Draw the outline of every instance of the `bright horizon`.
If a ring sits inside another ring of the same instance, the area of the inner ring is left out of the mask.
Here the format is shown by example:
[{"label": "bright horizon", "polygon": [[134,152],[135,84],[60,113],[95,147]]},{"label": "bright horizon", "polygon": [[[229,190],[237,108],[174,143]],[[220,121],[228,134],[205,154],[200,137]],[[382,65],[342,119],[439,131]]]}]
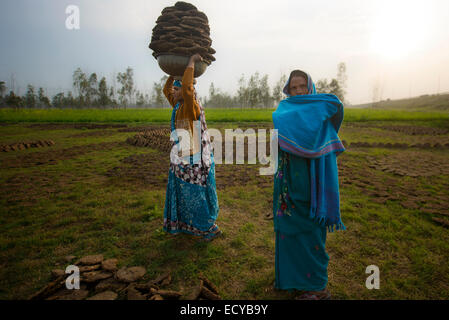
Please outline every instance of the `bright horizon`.
[{"label": "bright horizon", "polygon": [[[420,1],[412,0],[371,1],[349,0],[341,1],[321,0],[312,2],[298,1],[240,1],[192,0],[191,3],[208,16],[211,30],[212,47],[216,49],[216,60],[198,80],[197,89],[201,96],[207,96],[211,81],[224,92],[236,93],[237,81],[243,73],[247,78],[257,71],[262,75],[268,74],[271,87],[284,74],[299,68],[310,73],[314,81],[336,77],[338,63],[345,62],[347,69],[347,100],[352,104],[361,104],[380,99],[399,99],[449,91],[449,0]],[[72,90],[72,73],[78,66],[86,73],[96,72],[99,78],[106,76],[109,85],[113,84],[113,75],[124,70],[129,66],[133,68],[136,86],[141,92],[150,93],[153,83],[164,75],[148,48],[152,29],[163,8],[174,5],[175,1],[154,1],[134,0],[125,2],[114,0],[77,1],[31,0],[4,0],[1,5],[0,18],[2,49],[0,53],[0,77],[9,87],[11,75],[15,76],[16,92],[23,95],[28,84],[47,89],[47,94],[52,96],[58,92]],[[80,10],[80,30],[67,30],[65,26],[66,15],[65,8],[69,5],[77,5]]]}]

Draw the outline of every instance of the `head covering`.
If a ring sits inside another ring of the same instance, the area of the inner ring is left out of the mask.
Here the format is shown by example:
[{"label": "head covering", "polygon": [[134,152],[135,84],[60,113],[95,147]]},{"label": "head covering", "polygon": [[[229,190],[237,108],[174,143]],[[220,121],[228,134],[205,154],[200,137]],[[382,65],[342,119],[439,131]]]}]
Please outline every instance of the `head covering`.
[{"label": "head covering", "polygon": [[175,80],[173,84],[173,86],[180,87],[182,87],[181,81],[177,80]]},{"label": "head covering", "polygon": [[[309,76],[308,87],[311,94],[291,96],[281,101],[273,115],[274,128],[278,130],[278,139],[280,150],[280,163],[286,162],[282,160],[286,153],[297,156],[288,158],[293,169],[300,158],[309,158],[310,194],[310,205],[309,218],[323,226],[327,226],[329,231],[346,229],[341,219],[340,210],[337,156],[346,150],[337,135],[343,119],[343,104],[334,94],[315,94],[315,89]],[[289,210],[294,210],[290,199],[299,199],[299,191],[286,185],[281,181],[281,190],[289,196],[283,207]],[[291,172],[287,167],[283,169],[277,168],[281,174],[274,177],[282,180],[282,173]]]},{"label": "head covering", "polygon": [[[311,76],[307,73],[301,70],[294,70],[300,72],[307,76],[308,94],[316,94],[315,84],[313,82]],[[292,76],[292,72],[289,77],[283,89],[283,93],[289,97],[291,96],[288,91],[289,90],[289,86]]]}]

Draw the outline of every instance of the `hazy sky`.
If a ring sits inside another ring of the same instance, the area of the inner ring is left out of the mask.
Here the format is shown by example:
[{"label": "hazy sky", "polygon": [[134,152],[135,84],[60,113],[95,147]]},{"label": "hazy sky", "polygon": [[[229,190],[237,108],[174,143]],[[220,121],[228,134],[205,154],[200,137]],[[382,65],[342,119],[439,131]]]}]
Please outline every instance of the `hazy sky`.
[{"label": "hazy sky", "polygon": [[[248,76],[257,71],[269,75],[271,85],[282,75],[298,68],[309,72],[314,80],[335,77],[338,62],[346,62],[348,79],[347,98],[353,104],[372,101],[375,86],[383,99],[393,99],[449,91],[449,0],[417,0],[317,0],[313,1],[261,0],[191,0],[209,19],[216,60],[198,80],[197,89],[202,96],[207,95],[210,83],[226,92],[235,92],[240,74]],[[79,66],[87,73],[96,72],[99,77],[105,76],[111,85],[114,73],[124,71],[128,65],[133,68],[138,89],[149,92],[154,81],[158,81],[163,75],[148,46],[155,22],[164,7],[173,5],[176,1],[142,0],[1,0],[0,5],[0,80],[6,80],[8,87],[13,73],[19,92],[24,95],[28,83],[46,88],[49,95],[65,90],[72,90],[71,79],[73,71]],[[80,30],[68,30],[65,25],[67,5],[78,5],[80,12]]]}]

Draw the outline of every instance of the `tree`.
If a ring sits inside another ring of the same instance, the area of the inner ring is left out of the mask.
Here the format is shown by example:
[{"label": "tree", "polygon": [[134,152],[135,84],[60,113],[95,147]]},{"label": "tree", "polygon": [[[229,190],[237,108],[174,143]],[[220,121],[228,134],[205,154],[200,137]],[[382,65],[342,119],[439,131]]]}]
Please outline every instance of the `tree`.
[{"label": "tree", "polygon": [[124,73],[119,72],[117,76],[117,80],[121,85],[122,87],[118,90],[120,102],[126,107],[130,102],[131,104],[131,99],[135,90],[134,91],[133,69],[129,67],[128,67]]},{"label": "tree", "polygon": [[52,103],[53,107],[58,108],[62,108],[64,105],[65,100],[64,93],[62,92],[58,93],[52,98]]},{"label": "tree", "polygon": [[339,83],[339,84],[342,88],[346,88],[347,77],[346,72],[346,65],[344,62],[340,62],[337,67],[338,71],[337,75],[337,79]]},{"label": "tree", "polygon": [[137,90],[136,93],[136,104],[141,107],[142,106],[145,104],[145,100],[144,96],[141,92]]},{"label": "tree", "polygon": [[287,76],[284,74],[282,74],[279,80],[275,85],[273,88],[273,91],[272,96],[276,104],[277,103],[278,103],[285,98],[285,94],[283,93],[283,89],[287,81]]},{"label": "tree", "polygon": [[64,98],[64,106],[68,107],[72,107],[72,108],[76,106],[76,100],[72,94],[72,93],[70,90],[67,95],[68,96]]},{"label": "tree", "polygon": [[316,85],[316,89],[317,93],[324,93],[333,94],[337,96],[344,104],[345,100],[345,95],[346,93],[344,89],[346,85],[347,76],[346,75],[346,67],[345,63],[340,63],[338,66],[337,78],[334,78],[329,81],[326,79],[317,80]]},{"label": "tree", "polygon": [[7,106],[14,107],[22,107],[24,103],[23,99],[19,96],[15,95],[13,91],[10,91],[9,95],[6,95],[5,98],[5,102]]},{"label": "tree", "polygon": [[98,102],[98,88],[97,77],[96,73],[92,73],[89,77],[87,85],[87,95],[86,93],[87,99],[86,98],[87,106],[94,105]]},{"label": "tree", "polygon": [[40,87],[38,92],[38,96],[39,106],[42,107],[49,107],[51,106],[49,98],[46,96],[42,87]]},{"label": "tree", "polygon": [[238,87],[237,98],[238,99],[240,106],[241,104],[241,108],[245,108],[248,106],[249,96],[249,91],[247,85],[246,87],[246,82],[244,74],[242,74],[238,81],[239,89]]},{"label": "tree", "polygon": [[151,94],[151,104],[152,104],[156,107],[161,107],[168,106],[168,103],[163,93],[163,88],[168,78],[168,76],[164,75],[160,80],[159,82],[154,82]]},{"label": "tree", "polygon": [[28,85],[27,87],[27,91],[24,97],[24,100],[26,107],[31,108],[35,108],[37,104],[37,96],[36,96],[34,87],[32,85]]},{"label": "tree", "polygon": [[213,82],[211,82],[209,89],[209,97],[212,98],[215,94],[215,87]]},{"label": "tree", "polygon": [[221,90],[219,89],[215,89],[213,82],[212,82],[209,89],[209,99],[206,99],[208,98],[203,99],[202,104],[206,105],[208,107],[231,107],[235,105],[236,105],[236,99],[229,94],[221,92]]},{"label": "tree", "polygon": [[342,62],[338,64],[337,69],[338,69],[337,76],[337,80],[341,90],[341,95],[340,100],[345,103],[345,99],[347,84],[346,64],[343,62]]},{"label": "tree", "polygon": [[115,95],[114,88],[112,85],[109,90],[109,98],[110,104],[113,104],[111,105],[116,106],[118,104],[115,98]]},{"label": "tree", "polygon": [[239,103],[242,108],[247,107],[272,107],[273,103],[273,98],[271,94],[271,90],[268,83],[268,75],[261,76],[257,71],[252,75],[246,83],[244,74],[243,73],[238,82],[239,86],[236,98],[235,99]]},{"label": "tree", "polygon": [[260,94],[258,86],[259,78],[259,74],[256,70],[256,73],[250,76],[250,78],[248,82],[248,103],[250,108],[256,107],[258,104],[260,100]]},{"label": "tree", "polygon": [[89,82],[85,73],[79,68],[77,68],[74,73],[72,79],[73,77],[73,86],[75,90],[75,91],[78,95],[77,101],[79,106],[84,106],[88,105],[89,102],[90,104],[89,97],[90,92],[89,87],[90,87]]},{"label": "tree", "polygon": [[82,93],[82,84],[85,78],[85,75],[79,67],[74,71],[72,78],[72,81],[75,92],[78,96],[78,100],[81,106],[83,100]]},{"label": "tree", "polygon": [[5,81],[0,81],[0,98],[3,98],[3,96],[6,90],[6,86]]},{"label": "tree", "polygon": [[102,77],[98,85],[98,104],[101,106],[105,106],[109,105],[111,100],[110,100],[108,92],[108,89],[105,77]]},{"label": "tree", "polygon": [[146,105],[150,105],[151,103],[151,101],[148,93],[146,93],[145,96],[145,103]]},{"label": "tree", "polygon": [[333,78],[329,83],[327,79],[322,79],[317,81],[316,86],[317,93],[325,93],[332,94],[336,95],[343,103],[344,93],[337,79]]},{"label": "tree", "polygon": [[259,84],[260,97],[263,108],[264,107],[269,107],[269,108],[273,107],[274,100],[270,92],[270,88],[268,82],[268,75],[266,74],[260,79]]}]

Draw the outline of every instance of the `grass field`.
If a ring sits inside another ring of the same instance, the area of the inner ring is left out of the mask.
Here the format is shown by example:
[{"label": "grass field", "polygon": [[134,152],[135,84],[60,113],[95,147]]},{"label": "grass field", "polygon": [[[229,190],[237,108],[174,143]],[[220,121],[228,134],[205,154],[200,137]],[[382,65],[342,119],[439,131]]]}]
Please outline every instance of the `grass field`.
[{"label": "grass field", "polygon": [[[170,288],[183,290],[193,286],[200,270],[214,282],[224,299],[291,299],[294,293],[274,290],[274,241],[273,222],[264,216],[271,210],[272,176],[257,176],[258,165],[217,165],[217,188],[220,210],[217,222],[225,234],[211,243],[199,242],[187,235],[172,237],[162,231],[162,222],[169,155],[155,148],[130,145],[124,141],[136,134],[130,127],[140,125],[168,127],[169,110],[80,110],[22,111],[0,110],[0,144],[9,144],[21,141],[54,140],[54,146],[0,153],[0,213],[0,299],[25,299],[50,281],[50,271],[56,267],[65,268],[64,256],[71,255],[81,256],[100,253],[107,258],[117,258],[122,266],[141,265],[148,269],[146,277],[153,278],[168,269],[174,278]],[[338,157],[342,218],[348,231],[328,234],[327,251],[330,257],[328,287],[335,299],[449,299],[449,230],[434,219],[449,220],[449,148],[405,148],[351,147],[353,142],[425,144],[449,144],[449,118],[447,113],[437,113],[348,110],[339,135],[349,144],[347,151]],[[206,112],[209,128],[270,127],[271,110],[212,110]],[[367,266],[373,264],[380,268],[380,290],[368,290],[365,286]],[[94,128],[72,126],[70,122],[123,123],[127,128],[112,127]],[[43,122],[61,122],[47,125]]]},{"label": "grass field", "polygon": [[[101,109],[17,109],[5,108],[0,110],[0,122],[98,122],[109,123],[113,122],[136,123],[166,123],[170,119],[171,109],[109,109],[105,110]],[[346,108],[344,117],[346,122],[369,121],[436,121],[449,119],[449,112],[445,111],[418,111],[404,112],[403,110],[353,109]],[[273,109],[206,109],[206,117],[208,122],[271,122]]]}]

